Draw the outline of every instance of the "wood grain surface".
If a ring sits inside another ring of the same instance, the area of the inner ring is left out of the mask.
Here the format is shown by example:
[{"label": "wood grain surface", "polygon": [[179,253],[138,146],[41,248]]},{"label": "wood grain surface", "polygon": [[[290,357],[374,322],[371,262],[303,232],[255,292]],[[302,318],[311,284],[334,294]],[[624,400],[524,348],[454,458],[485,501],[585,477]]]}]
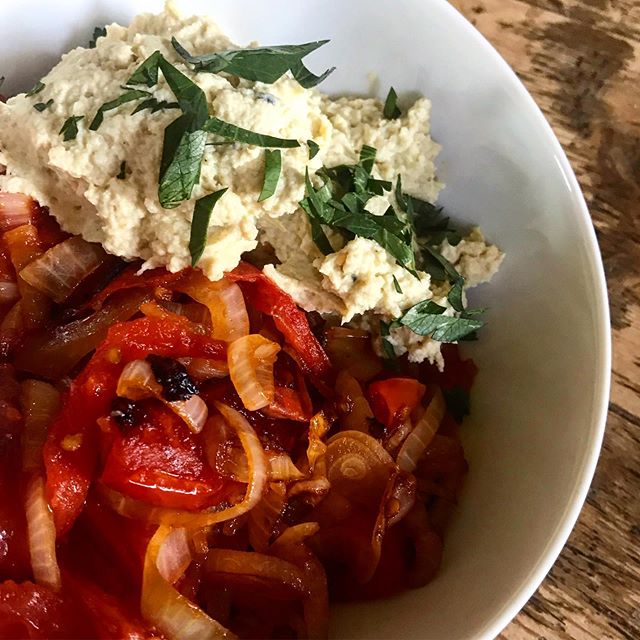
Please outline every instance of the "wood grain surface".
[{"label": "wood grain surface", "polygon": [[582,185],[599,240],[608,281],[613,331],[613,367],[612,390],[604,448],[586,505],[564,551],[546,579],[524,609],[499,637],[504,640],[561,639],[590,640],[640,640],[640,0],[451,0],[453,4],[489,39],[520,77],[546,115],[564,147]]}]

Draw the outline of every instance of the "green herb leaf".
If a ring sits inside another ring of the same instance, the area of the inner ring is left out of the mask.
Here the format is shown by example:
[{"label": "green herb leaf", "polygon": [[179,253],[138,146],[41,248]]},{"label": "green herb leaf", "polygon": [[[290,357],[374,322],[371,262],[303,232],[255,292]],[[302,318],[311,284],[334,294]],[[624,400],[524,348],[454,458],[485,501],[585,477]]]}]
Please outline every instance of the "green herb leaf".
[{"label": "green herb leaf", "polygon": [[261,147],[274,148],[288,148],[299,147],[300,143],[296,140],[290,139],[284,139],[254,132],[226,122],[215,117],[211,117],[206,122],[203,127],[205,131],[212,133],[231,140]]},{"label": "green herb leaf", "polygon": [[192,219],[189,244],[189,249],[192,260],[192,266],[195,266],[201,258],[205,248],[208,234],[208,229],[213,209],[217,202],[228,189],[224,188],[201,198],[196,201]]},{"label": "green herb leaf", "polygon": [[395,275],[393,275],[393,282],[395,291],[399,294],[403,294],[402,288],[401,287]]},{"label": "green herb leaf", "polygon": [[103,37],[107,35],[106,27],[100,27],[96,26],[93,32],[93,36],[89,43],[89,48],[95,48],[96,46],[97,40],[99,37]]},{"label": "green herb leaf", "polygon": [[460,312],[464,311],[463,301],[462,296],[463,292],[464,278],[460,277],[459,279],[455,281],[448,294],[447,298],[449,302],[455,311]]},{"label": "green herb leaf", "polygon": [[307,140],[307,144],[309,152],[309,159],[313,159],[316,156],[320,149],[319,145],[314,141],[312,140]]},{"label": "green herb leaf", "polygon": [[68,141],[73,140],[77,137],[78,131],[77,123],[85,117],[83,116],[74,116],[76,115],[70,117],[64,122],[62,127],[59,132],[60,135],[63,135],[63,141]]},{"label": "green herb leaf", "polygon": [[169,102],[165,100],[159,101],[156,98],[152,97],[142,102],[132,111],[131,116],[148,108],[153,113],[162,110],[179,109],[180,105],[176,102]]},{"label": "green herb leaf", "polygon": [[[165,130],[160,170],[158,195],[160,203],[164,208],[174,208],[183,201],[191,197],[192,190],[199,180],[207,136],[203,128],[208,116],[208,108],[204,92],[186,76],[158,54],[157,66],[162,72],[177,100],[183,114],[171,123]],[[157,82],[157,69],[155,73]]]},{"label": "green herb leaf", "polygon": [[119,180],[124,180],[126,177],[126,161],[122,161],[120,166],[120,170],[116,177]]},{"label": "green herb leaf", "polygon": [[391,324],[380,320],[380,333],[383,352],[385,359],[392,360],[396,360],[396,355],[395,350],[393,346],[389,340]]},{"label": "green herb leaf", "polygon": [[155,51],[138,67],[130,77],[127,82],[128,85],[145,85],[148,87],[152,87],[157,84],[160,59],[162,58],[160,51]]},{"label": "green herb leaf", "polygon": [[314,74],[300,61],[299,61],[291,66],[291,70],[292,74],[298,83],[304,88],[308,89],[316,86],[325,80],[336,68],[335,66],[327,69],[319,76]]},{"label": "green herb leaf", "polygon": [[449,389],[444,389],[443,393],[448,412],[449,412],[456,422],[461,423],[465,416],[469,415],[470,411],[470,399],[468,391],[461,386],[457,385]]},{"label": "green herb leaf", "polygon": [[320,76],[314,76],[301,62],[304,57],[328,42],[328,40],[312,42],[300,45],[275,46],[222,51],[198,56],[191,55],[176,39],[172,37],[172,43],[178,54],[198,72],[218,73],[223,72],[254,81],[258,81],[270,84],[274,83],[288,71],[292,72],[297,81],[306,88],[314,86],[326,78],[334,69],[329,69]]},{"label": "green herb leaf", "polygon": [[93,131],[97,131],[104,119],[104,113],[117,108],[124,104],[149,96],[149,92],[142,90],[134,89],[130,89],[117,98],[103,104],[98,110],[88,128]]},{"label": "green herb leaf", "polygon": [[397,105],[397,94],[393,87],[391,87],[388,93],[384,104],[383,113],[384,118],[389,119],[396,119],[401,116],[401,112]]},{"label": "green herb leaf", "polygon": [[420,302],[409,309],[397,322],[408,327],[415,333],[424,336],[429,336],[440,342],[456,342],[485,325],[482,320],[472,317],[455,317],[442,315],[446,309],[429,300]]},{"label": "green herb leaf", "polygon": [[49,108],[54,102],[54,100],[53,99],[49,99],[46,103],[42,103],[42,102],[34,104],[33,108],[40,112],[42,112]]},{"label": "green herb leaf", "polygon": [[461,277],[453,265],[441,255],[439,251],[427,244],[421,245],[423,261],[422,269],[426,272],[429,273],[434,280],[441,281],[448,280],[452,282],[458,281]]},{"label": "green herb leaf", "polygon": [[359,163],[366,173],[370,175],[374,166],[377,153],[376,149],[372,147],[367,145],[363,145],[360,152],[359,159]]},{"label": "green herb leaf", "polygon": [[[316,191],[307,177],[307,197],[301,204],[312,224],[312,237],[314,229],[314,220],[340,232],[348,240],[358,236],[373,240],[386,250],[402,266],[416,276],[412,226],[408,221],[400,219],[392,207],[382,216],[375,215],[365,209],[366,202],[374,195],[380,195],[386,190],[391,189],[391,183],[371,178],[376,156],[376,149],[365,144],[361,150],[358,165],[343,165],[329,169],[324,168],[316,174],[325,181],[321,188]],[[327,245],[315,226],[316,236],[320,238],[322,245],[316,243],[323,252],[327,252]]]},{"label": "green herb leaf", "polygon": [[266,149],[264,154],[265,160],[265,165],[263,185],[258,201],[263,201],[275,194],[280,175],[282,163],[281,152],[279,149],[272,150]]},{"label": "green herb leaf", "polygon": [[205,94],[200,88],[185,75],[161,56],[159,62],[159,67],[176,98],[180,107],[184,113],[189,113],[193,115],[197,128],[202,128],[208,117],[208,108]]},{"label": "green herb leaf", "polygon": [[207,134],[198,126],[198,122],[191,113],[186,113],[181,116],[171,123],[165,130],[160,170],[158,195],[160,203],[164,208],[175,208],[183,201],[190,198],[193,188],[199,181]]},{"label": "green herb leaf", "polygon": [[30,91],[26,93],[26,97],[30,97],[40,92],[44,89],[46,85],[40,81],[38,81]]}]

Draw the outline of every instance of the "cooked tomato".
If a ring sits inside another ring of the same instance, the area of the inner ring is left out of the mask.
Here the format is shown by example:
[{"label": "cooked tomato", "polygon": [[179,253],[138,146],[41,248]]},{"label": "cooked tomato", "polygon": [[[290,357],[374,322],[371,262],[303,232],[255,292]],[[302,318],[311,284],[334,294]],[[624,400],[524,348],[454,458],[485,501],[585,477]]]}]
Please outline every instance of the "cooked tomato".
[{"label": "cooked tomato", "polygon": [[76,573],[65,571],[63,577],[65,588],[73,597],[75,602],[81,605],[85,611],[95,630],[93,637],[102,640],[109,640],[115,638],[123,640],[143,640],[152,636],[148,627],[141,619],[134,606],[128,604],[101,589],[94,583]]},{"label": "cooked tomato", "polygon": [[[48,439],[44,449],[44,458],[47,477],[47,496],[53,510],[58,532],[67,532],[82,509],[95,469],[97,458],[97,419],[109,413],[110,404],[115,395],[118,378],[125,364],[134,359],[143,358],[150,354],[177,357],[198,357],[220,359],[226,358],[226,345],[203,334],[195,333],[187,320],[147,318],[114,324],[95,354],[72,385],[59,415],[50,427]],[[71,446],[69,436],[74,437]]]},{"label": "cooked tomato", "polygon": [[392,427],[394,418],[401,409],[408,408],[411,413],[420,403],[426,391],[426,387],[415,379],[409,378],[390,378],[371,383],[368,388],[369,399],[375,417],[387,427]]},{"label": "cooked tomato", "polygon": [[219,494],[224,485],[221,477],[210,468],[206,461],[201,444],[182,419],[159,401],[151,400],[140,404],[145,405],[137,412],[135,425],[126,429],[124,434],[116,436],[100,479],[110,487],[133,498],[160,506],[178,509],[201,509],[219,502]]},{"label": "cooked tomato", "polygon": [[86,307],[96,310],[100,309],[106,300],[115,292],[127,289],[142,288],[152,289],[161,286],[166,287],[180,279],[184,272],[171,273],[164,269],[157,269],[146,271],[138,275],[139,263],[128,268],[113,280],[87,303]]},{"label": "cooked tomato", "polygon": [[311,330],[307,316],[295,303],[292,298],[278,287],[261,271],[247,263],[243,262],[225,276],[239,283],[248,303],[259,311],[273,317],[276,327],[295,350],[301,362],[310,374],[321,380],[327,377],[331,369],[329,358]]},{"label": "cooked tomato", "polygon": [[82,610],[71,600],[47,587],[27,582],[20,584],[10,581],[0,584],[0,639],[14,640],[18,638],[41,639],[45,640],[80,638],[92,637],[95,633],[91,624]]}]

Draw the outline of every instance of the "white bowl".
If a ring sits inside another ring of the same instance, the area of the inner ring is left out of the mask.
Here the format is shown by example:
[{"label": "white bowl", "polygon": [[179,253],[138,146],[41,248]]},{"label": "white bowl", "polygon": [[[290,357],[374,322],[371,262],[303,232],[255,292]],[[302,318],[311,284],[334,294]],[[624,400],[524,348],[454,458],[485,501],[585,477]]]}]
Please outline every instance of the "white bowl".
[{"label": "white bowl", "polygon": [[[350,605],[333,609],[334,636],[360,638],[423,638],[449,640],[495,637],[526,602],[556,559],[575,522],[592,478],[603,434],[609,389],[610,337],[605,280],[595,236],[578,183],[554,134],[522,84],[490,45],[445,0],[308,0],[299,3],[286,0],[205,0],[179,3],[186,12],[211,13],[240,45],[255,39],[267,44],[294,43],[329,37],[332,42],[316,54],[311,67],[339,66],[323,89],[331,92],[368,93],[368,72],[377,72],[383,93],[391,83],[399,90],[421,92],[433,100],[433,136],[443,144],[439,174],[447,184],[440,202],[459,220],[479,223],[488,237],[506,250],[507,258],[494,282],[474,293],[474,300],[490,308],[489,323],[479,342],[467,349],[481,368],[473,396],[473,416],[462,430],[471,471],[459,510],[448,535],[442,572],[430,586],[381,603]],[[24,0],[19,3],[3,3],[0,12],[0,71],[8,76],[5,92],[28,88],[67,48],[88,42],[94,25],[129,20],[136,12],[162,9],[161,1],[102,0],[49,3],[44,0]]]}]

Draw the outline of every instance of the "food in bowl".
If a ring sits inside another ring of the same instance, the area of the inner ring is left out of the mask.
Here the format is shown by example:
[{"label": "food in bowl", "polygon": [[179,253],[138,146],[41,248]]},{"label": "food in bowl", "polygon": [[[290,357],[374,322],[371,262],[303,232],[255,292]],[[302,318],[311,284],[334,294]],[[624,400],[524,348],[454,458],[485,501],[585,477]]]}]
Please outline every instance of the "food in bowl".
[{"label": "food in bowl", "polygon": [[482,311],[467,308],[466,289],[491,279],[504,255],[474,228],[464,238],[434,204],[440,189],[433,163],[439,147],[429,137],[429,102],[421,98],[403,112],[392,89],[385,100],[326,97],[315,88],[332,70],[315,76],[302,59],[326,42],[239,49],[207,18],[181,18],[170,5],[161,15],[140,15],[129,25],[97,29],[91,45],[73,50],[29,92],[0,103],[0,243],[3,455],[0,504],[12,526],[1,563],[0,632],[17,637],[326,637],[329,599],[381,598],[430,581],[440,565],[444,531],[468,467],[457,435],[475,373],[475,364],[460,357],[455,342],[473,337],[483,323]]}]

